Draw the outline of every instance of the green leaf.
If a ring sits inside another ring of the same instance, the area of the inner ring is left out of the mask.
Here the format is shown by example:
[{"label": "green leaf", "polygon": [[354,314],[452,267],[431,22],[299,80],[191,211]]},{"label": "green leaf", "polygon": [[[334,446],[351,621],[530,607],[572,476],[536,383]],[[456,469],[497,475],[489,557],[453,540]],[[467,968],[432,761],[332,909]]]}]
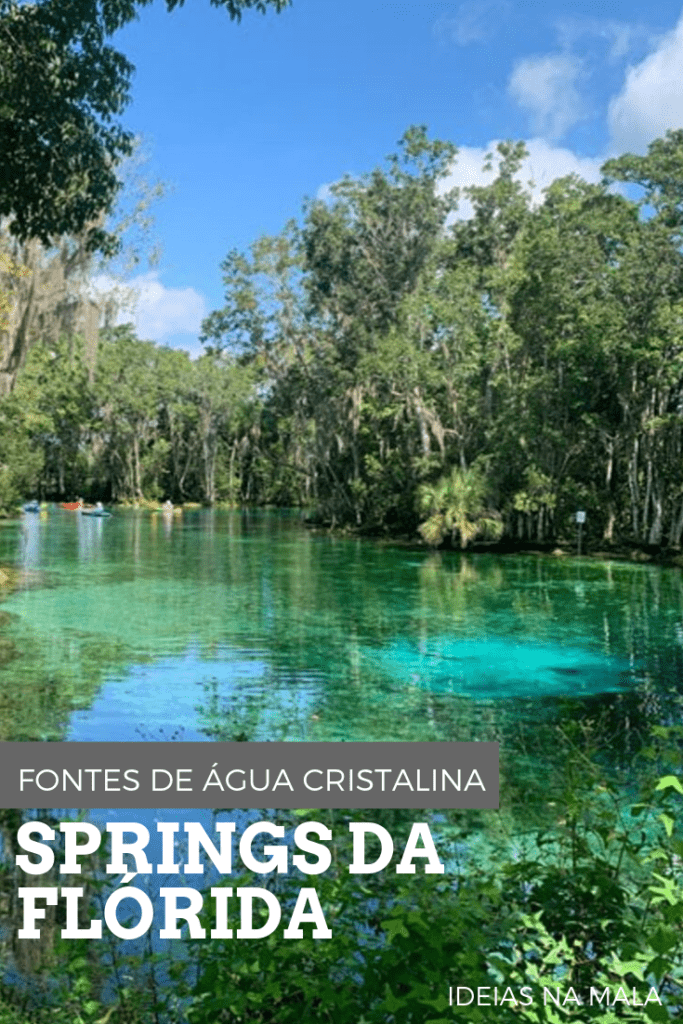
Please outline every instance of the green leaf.
[{"label": "green leaf", "polygon": [[683,795],[683,786],[678,778],[672,775],[668,775],[660,779],[656,787],[656,791],[673,788],[680,794]]},{"label": "green leaf", "polygon": [[394,918],[387,919],[381,922],[382,926],[387,933],[390,942],[399,936],[406,939],[410,936],[402,918],[396,917]]},{"label": "green leaf", "polygon": [[668,837],[671,837],[673,829],[675,823],[675,819],[667,814],[663,813],[658,816],[659,820],[663,823]]}]

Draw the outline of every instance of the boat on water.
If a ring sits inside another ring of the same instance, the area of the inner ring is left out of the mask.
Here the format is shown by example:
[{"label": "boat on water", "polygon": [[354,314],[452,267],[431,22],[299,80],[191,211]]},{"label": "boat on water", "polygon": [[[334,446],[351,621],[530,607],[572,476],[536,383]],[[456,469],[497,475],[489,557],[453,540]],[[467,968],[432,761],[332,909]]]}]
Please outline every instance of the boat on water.
[{"label": "boat on water", "polygon": [[103,517],[109,517],[113,514],[102,507],[101,501],[94,506],[85,506],[82,499],[75,502],[61,502],[60,508],[71,511],[77,511],[86,516]]},{"label": "boat on water", "polygon": [[113,514],[105,509],[101,501],[99,501],[93,506],[81,507],[81,514],[86,516],[101,517],[109,517]]},{"label": "boat on water", "polygon": [[35,513],[40,513],[40,503],[37,501],[32,501],[24,504],[23,509],[24,512]]}]

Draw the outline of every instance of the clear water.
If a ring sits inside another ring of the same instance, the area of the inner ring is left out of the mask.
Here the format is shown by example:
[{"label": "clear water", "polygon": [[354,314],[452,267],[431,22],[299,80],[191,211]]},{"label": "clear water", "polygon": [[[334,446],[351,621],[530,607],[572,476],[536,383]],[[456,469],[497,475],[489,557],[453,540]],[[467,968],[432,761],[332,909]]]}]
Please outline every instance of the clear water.
[{"label": "clear water", "polygon": [[532,725],[551,727],[571,716],[608,716],[615,724],[676,721],[683,674],[683,587],[679,570],[567,558],[434,555],[427,551],[309,532],[295,513],[198,511],[171,518],[139,511],[120,512],[102,521],[55,509],[44,516],[30,515],[0,528],[0,562],[21,569],[20,586],[0,603],[0,738],[98,740],[249,738],[298,740],[505,739]]}]

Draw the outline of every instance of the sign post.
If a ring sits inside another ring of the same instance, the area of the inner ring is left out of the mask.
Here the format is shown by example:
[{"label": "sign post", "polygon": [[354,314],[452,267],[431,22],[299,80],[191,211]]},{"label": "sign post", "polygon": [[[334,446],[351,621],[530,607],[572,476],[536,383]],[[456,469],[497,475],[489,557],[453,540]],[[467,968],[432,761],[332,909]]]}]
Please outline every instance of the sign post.
[{"label": "sign post", "polygon": [[575,517],[577,525],[577,554],[580,555],[581,551],[582,527],[586,520],[586,511],[577,511]]}]

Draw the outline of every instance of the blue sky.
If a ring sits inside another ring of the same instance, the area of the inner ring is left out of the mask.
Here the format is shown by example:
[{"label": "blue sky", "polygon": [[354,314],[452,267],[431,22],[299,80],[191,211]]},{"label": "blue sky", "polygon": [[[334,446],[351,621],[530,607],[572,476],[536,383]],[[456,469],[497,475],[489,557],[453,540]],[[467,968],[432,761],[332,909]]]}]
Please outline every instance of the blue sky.
[{"label": "blue sky", "polygon": [[347,172],[358,175],[381,163],[410,124],[426,123],[432,136],[452,140],[461,150],[451,178],[454,184],[480,183],[483,155],[495,141],[508,138],[527,140],[531,158],[523,173],[540,187],[571,170],[596,181],[600,164],[609,154],[643,150],[667,128],[683,127],[683,21],[680,1],[661,0],[651,11],[629,0],[562,2],[488,0],[297,0],[281,15],[246,12],[240,25],[204,0],[190,0],[170,14],[159,0],[113,40],[136,66],[131,103],[123,119],[127,128],[143,136],[149,159],[147,173],[170,182],[174,191],[157,206],[155,233],[164,249],[159,267],[132,279],[140,294],[135,318],[139,335],[196,352],[201,317],[223,303],[220,263],[231,248],[245,249],[260,234],[278,232],[289,218],[299,215],[301,202]]}]

